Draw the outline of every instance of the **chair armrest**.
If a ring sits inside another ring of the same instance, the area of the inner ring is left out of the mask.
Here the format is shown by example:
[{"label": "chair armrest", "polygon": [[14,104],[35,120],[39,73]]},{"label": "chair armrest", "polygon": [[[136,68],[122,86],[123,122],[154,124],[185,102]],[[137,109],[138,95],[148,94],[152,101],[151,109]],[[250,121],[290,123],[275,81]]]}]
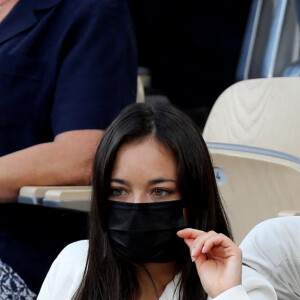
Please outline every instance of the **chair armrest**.
[{"label": "chair armrest", "polygon": [[91,197],[91,186],[81,189],[73,189],[70,186],[69,189],[64,189],[58,190],[54,189],[52,190],[48,190],[45,194],[41,203],[45,206],[57,207],[85,211],[90,211]]},{"label": "chair armrest", "polygon": [[278,213],[278,217],[293,216],[300,216],[300,210],[284,210],[286,211],[281,211]]},{"label": "chair armrest", "polygon": [[38,205],[42,205],[43,199],[47,191],[56,190],[87,190],[91,190],[91,186],[25,186],[20,189],[20,190],[18,198],[18,202],[21,203]]}]

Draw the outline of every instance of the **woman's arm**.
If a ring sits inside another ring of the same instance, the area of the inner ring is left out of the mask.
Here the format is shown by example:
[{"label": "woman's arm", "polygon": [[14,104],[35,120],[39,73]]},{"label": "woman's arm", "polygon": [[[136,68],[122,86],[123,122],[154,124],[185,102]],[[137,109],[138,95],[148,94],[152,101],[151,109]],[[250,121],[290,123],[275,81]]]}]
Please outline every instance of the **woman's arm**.
[{"label": "woman's arm", "polygon": [[4,156],[0,158],[0,202],[15,201],[21,187],[28,185],[90,185],[92,161],[98,144],[103,134],[104,130],[75,130],[62,133],[56,136],[53,142],[39,144],[11,154]]}]

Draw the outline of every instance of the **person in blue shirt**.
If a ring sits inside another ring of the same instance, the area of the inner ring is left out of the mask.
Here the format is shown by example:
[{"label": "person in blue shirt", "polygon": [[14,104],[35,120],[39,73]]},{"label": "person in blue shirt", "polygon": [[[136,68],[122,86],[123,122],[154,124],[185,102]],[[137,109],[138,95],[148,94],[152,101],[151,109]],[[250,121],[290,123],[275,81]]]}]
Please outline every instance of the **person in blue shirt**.
[{"label": "person in blue shirt", "polygon": [[136,88],[136,49],[133,26],[128,12],[127,1],[113,0],[0,0],[0,166],[0,202],[15,200],[20,188],[25,185],[84,185],[90,182],[90,164],[95,148],[105,129],[122,108],[135,100]]},{"label": "person in blue shirt", "polygon": [[85,234],[85,221],[87,216],[83,215],[67,212],[6,202],[15,202],[20,188],[26,185],[86,185],[90,183],[90,170],[96,147],[105,129],[116,116],[123,107],[136,100],[137,60],[135,35],[126,0],[0,0],[0,258],[17,272],[34,292],[37,292],[54,256],[60,251],[65,244]]}]

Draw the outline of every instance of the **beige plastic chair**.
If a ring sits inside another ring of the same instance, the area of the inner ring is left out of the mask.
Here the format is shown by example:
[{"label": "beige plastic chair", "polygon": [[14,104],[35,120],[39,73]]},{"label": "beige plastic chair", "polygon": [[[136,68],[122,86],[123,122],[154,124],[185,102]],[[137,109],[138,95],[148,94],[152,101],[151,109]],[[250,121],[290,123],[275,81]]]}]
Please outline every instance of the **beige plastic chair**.
[{"label": "beige plastic chair", "polygon": [[278,152],[270,151],[263,149],[239,146],[208,143],[209,150],[212,158],[219,190],[231,223],[236,243],[240,243],[245,236],[255,225],[264,220],[275,217],[287,210],[296,213],[295,210],[300,209],[300,159]]},{"label": "beige plastic chair", "polygon": [[206,142],[214,142],[244,145],[274,150],[283,152],[300,158],[300,78],[290,78],[270,78],[246,80],[237,83],[231,86],[221,94],[215,103],[209,116],[203,132],[203,136]]}]

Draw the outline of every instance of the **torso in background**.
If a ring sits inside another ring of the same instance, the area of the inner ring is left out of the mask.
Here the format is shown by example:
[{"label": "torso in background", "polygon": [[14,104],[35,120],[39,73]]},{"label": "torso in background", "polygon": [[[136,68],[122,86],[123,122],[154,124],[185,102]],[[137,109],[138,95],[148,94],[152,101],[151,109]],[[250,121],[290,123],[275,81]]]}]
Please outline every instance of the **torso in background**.
[{"label": "torso in background", "polygon": [[65,131],[81,129],[105,129],[123,106],[135,101],[136,87],[136,54],[134,32],[126,2],[120,1],[40,0],[20,0],[9,14],[0,24],[0,156],[37,144],[53,140],[54,136]]}]

